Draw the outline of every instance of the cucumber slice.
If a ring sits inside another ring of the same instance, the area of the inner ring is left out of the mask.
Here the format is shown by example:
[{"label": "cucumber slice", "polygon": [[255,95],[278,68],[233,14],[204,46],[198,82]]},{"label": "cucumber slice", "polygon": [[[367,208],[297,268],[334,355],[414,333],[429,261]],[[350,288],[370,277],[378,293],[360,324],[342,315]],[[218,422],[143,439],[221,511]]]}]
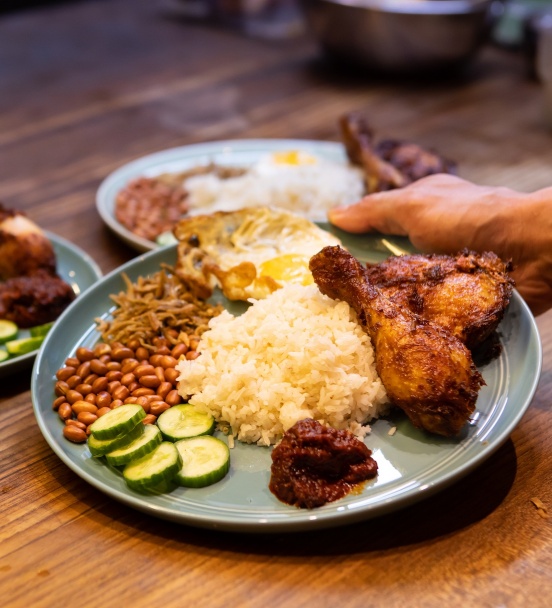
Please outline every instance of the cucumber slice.
[{"label": "cucumber slice", "polygon": [[45,337],[53,325],[53,321],[48,323],[32,327],[29,330],[31,337]]},{"label": "cucumber slice", "polygon": [[134,428],[112,439],[98,439],[93,435],[88,436],[88,445],[91,455],[97,457],[102,456],[119,449],[127,446],[140,437],[141,437],[144,432],[144,424],[138,423]]},{"label": "cucumber slice", "polygon": [[162,442],[151,452],[147,455],[126,465],[123,471],[123,476],[129,487],[136,490],[146,490],[150,488],[154,488],[163,482],[167,482],[175,478],[182,465],[182,460],[179,452],[173,443],[169,442]]},{"label": "cucumber slice", "polygon": [[193,406],[186,404],[180,404],[172,407],[163,412],[157,419],[157,424],[165,439],[172,441],[203,435],[208,435],[214,433],[215,423],[214,417],[207,413],[197,411]]},{"label": "cucumber slice", "polygon": [[132,461],[142,458],[154,450],[162,441],[162,435],[158,428],[154,425],[148,425],[138,424],[143,427],[143,432],[135,439],[125,446],[106,453],[106,461],[113,466],[119,466],[127,464]]},{"label": "cucumber slice", "polygon": [[176,244],[178,241],[174,235],[172,231],[165,231],[157,236],[156,240],[156,244],[161,247]]},{"label": "cucumber slice", "polygon": [[230,465],[230,451],[226,443],[212,436],[200,436],[178,441],[175,445],[181,456],[183,464],[177,475],[177,480],[182,486],[194,488],[201,488],[218,482],[228,473]]},{"label": "cucumber slice", "polygon": [[17,325],[11,321],[3,319],[0,319],[0,345],[10,340],[12,340],[17,336],[19,329]]},{"label": "cucumber slice", "polygon": [[135,404],[126,404],[112,410],[92,423],[90,429],[93,436],[97,439],[112,439],[134,428],[146,415],[144,410],[141,405]]},{"label": "cucumber slice", "polygon": [[0,362],[2,362],[8,359],[10,355],[9,354],[5,349],[0,349]]},{"label": "cucumber slice", "polygon": [[35,337],[23,338],[9,341],[4,344],[9,354],[13,356],[23,355],[38,349],[41,345],[44,340],[44,336],[39,337]]}]

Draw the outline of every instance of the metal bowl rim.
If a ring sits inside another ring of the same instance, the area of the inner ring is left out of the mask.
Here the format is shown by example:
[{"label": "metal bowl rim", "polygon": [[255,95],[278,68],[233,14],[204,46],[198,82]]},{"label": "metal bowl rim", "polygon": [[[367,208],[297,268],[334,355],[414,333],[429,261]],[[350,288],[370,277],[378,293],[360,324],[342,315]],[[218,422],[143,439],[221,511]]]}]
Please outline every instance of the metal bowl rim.
[{"label": "metal bowl rim", "polygon": [[316,3],[325,4],[346,6],[351,8],[366,9],[384,13],[397,14],[420,15],[461,15],[481,12],[487,10],[496,0],[302,0],[313,7]]}]

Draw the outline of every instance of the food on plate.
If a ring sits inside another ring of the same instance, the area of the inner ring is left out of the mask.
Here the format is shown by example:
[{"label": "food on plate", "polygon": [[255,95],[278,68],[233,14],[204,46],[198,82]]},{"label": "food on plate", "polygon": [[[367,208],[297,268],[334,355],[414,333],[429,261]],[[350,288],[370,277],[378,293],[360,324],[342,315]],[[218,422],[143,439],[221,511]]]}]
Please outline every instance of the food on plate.
[{"label": "food on plate", "polygon": [[117,194],[115,205],[115,218],[125,227],[138,236],[150,240],[154,240],[162,233],[171,229],[181,216],[188,211],[187,194],[181,183],[157,178],[139,177],[131,182]]},{"label": "food on plate", "polygon": [[182,402],[177,390],[177,378],[179,374],[175,368],[180,357],[195,358],[197,339],[191,339],[183,333],[183,341],[173,346],[166,338],[157,338],[150,349],[145,347],[136,339],[126,344],[98,342],[92,349],[82,345],[76,349],[75,355],[66,359],[64,364],[56,373],[53,408],[65,425],[63,432],[65,438],[77,444],[85,441],[91,424],[110,411],[128,403],[139,404],[146,413],[145,423],[153,423],[162,412]]},{"label": "food on plate", "polygon": [[21,212],[5,208],[0,202],[0,280],[4,281],[15,277],[32,275],[41,269],[52,275],[56,274],[56,256],[52,245],[47,237],[39,227]]},{"label": "food on plate", "polygon": [[444,327],[463,342],[470,349],[477,348],[495,331],[503,317],[511,297],[514,284],[508,273],[512,268],[511,263],[502,261],[497,255],[491,252],[480,253],[465,250],[454,256],[433,254],[427,255],[417,254],[391,257],[377,264],[367,264],[366,274],[370,282],[379,288],[382,293],[400,307],[408,308],[422,318]]},{"label": "food on plate", "polygon": [[331,428],[311,419],[305,419],[297,422],[286,432],[282,440],[272,451],[272,462],[269,489],[281,502],[303,508],[315,508],[343,497],[359,484],[376,476],[378,467],[367,446],[348,431]]},{"label": "food on plate", "polygon": [[126,274],[121,274],[126,285],[126,290],[111,296],[116,306],[109,317],[97,319],[98,330],[104,342],[119,342],[126,344],[137,341],[145,348],[152,350],[157,339],[163,338],[173,345],[183,342],[189,345],[189,336],[195,338],[207,329],[208,321],[222,311],[222,306],[208,303],[203,299],[194,296],[171,267],[163,266],[161,270],[148,277],[139,277],[136,283],[131,282]]},{"label": "food on plate", "polygon": [[0,284],[0,318],[11,320],[21,328],[29,328],[39,325],[43,325],[55,320],[76,297],[72,287],[57,275],[53,275],[48,271],[42,269],[34,271],[33,275],[12,277]]},{"label": "food on plate", "polygon": [[[167,410],[159,418],[163,427],[171,429],[171,436],[167,437],[154,422],[148,420],[143,406],[129,402],[109,411],[91,424],[84,438],[93,457],[102,458],[113,467],[123,467],[122,474],[128,486],[137,491],[163,491],[173,489],[174,484],[196,488],[208,486],[221,480],[229,472],[230,456],[228,446],[221,440],[205,434],[205,428],[200,428],[194,433],[193,424],[187,426],[187,434],[184,439],[177,440],[178,416],[173,416],[170,411],[181,412],[178,408]],[[194,418],[191,406],[186,405],[188,422]],[[215,429],[212,418],[209,433]],[[206,414],[198,413],[198,418],[204,418]]]},{"label": "food on plate", "polygon": [[219,426],[240,441],[267,446],[277,443],[287,429],[301,419],[312,418],[338,429],[346,429],[362,438],[369,430],[368,422],[388,412],[388,401],[382,384],[376,372],[372,348],[369,338],[357,321],[356,314],[346,302],[338,302],[321,294],[316,285],[305,286],[289,283],[266,298],[257,300],[240,316],[234,316],[226,311],[211,320],[208,331],[204,332],[198,345],[199,356],[193,360],[181,360],[176,368],[179,373],[178,390],[183,400],[214,416]]},{"label": "food on plate", "polygon": [[241,175],[228,179],[224,179],[212,173],[197,176],[186,180],[185,186],[189,193],[190,212],[194,214],[218,211],[233,211],[247,207],[263,206],[284,209],[315,221],[326,221],[327,210],[335,206],[353,203],[364,195],[364,188],[362,171],[345,163],[332,161],[317,155],[294,149],[287,149],[264,154]]},{"label": "food on plate", "polygon": [[370,336],[374,347],[377,372],[380,376],[390,401],[404,411],[415,426],[443,436],[457,435],[473,413],[479,390],[484,382],[473,361],[470,351],[460,340],[443,327],[428,322],[386,297],[370,280],[360,262],[340,246],[327,247],[311,258],[310,266],[316,283],[323,293],[337,300],[347,302],[356,312],[360,321]]},{"label": "food on plate", "polygon": [[[7,209],[0,202],[0,320],[17,325],[17,330],[9,340],[4,340],[6,348],[0,350],[0,361],[36,350],[42,342],[51,324],[76,297],[72,287],[57,275],[55,251],[50,241],[41,229],[21,212]],[[32,329],[30,337],[24,337],[18,332],[22,329]]]},{"label": "food on plate", "polygon": [[425,149],[415,143],[388,139],[375,143],[373,131],[363,116],[359,113],[353,112],[340,117],[340,126],[342,138],[350,161],[364,170],[367,194],[390,189],[403,187],[414,181],[435,173],[456,173],[456,164],[433,151]]},{"label": "food on plate", "polygon": [[117,194],[114,206],[114,214],[116,219],[126,228],[140,237],[154,241],[162,234],[171,231],[176,222],[189,211],[190,203],[189,197],[190,193],[185,186],[188,179],[200,175],[209,175],[216,179],[223,180],[238,176],[244,173],[246,169],[235,167],[225,167],[211,163],[204,165],[200,165],[185,171],[173,173],[166,173],[152,177],[143,176],[132,180],[122,189]]},{"label": "food on plate", "polygon": [[312,276],[308,267],[309,258],[324,246],[340,244],[340,240],[305,218],[287,211],[265,207],[256,207],[230,212],[217,212],[213,214],[182,219],[175,228],[174,233],[179,242],[176,273],[199,298],[207,299],[211,295],[215,286],[219,286],[226,297],[231,300],[246,300],[250,298],[263,298],[288,283],[307,284],[312,283]]}]

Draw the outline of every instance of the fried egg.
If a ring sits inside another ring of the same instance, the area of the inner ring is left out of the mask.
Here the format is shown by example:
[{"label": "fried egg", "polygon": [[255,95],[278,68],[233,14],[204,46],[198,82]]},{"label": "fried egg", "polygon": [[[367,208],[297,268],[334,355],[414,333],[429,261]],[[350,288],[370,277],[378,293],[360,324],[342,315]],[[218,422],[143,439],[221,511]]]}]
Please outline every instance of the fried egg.
[{"label": "fried egg", "polygon": [[229,300],[261,299],[287,283],[307,285],[314,281],[309,269],[309,259],[325,246],[342,244],[339,239],[307,219],[287,211],[268,207],[255,207],[229,212],[219,212],[182,219],[176,227],[174,233],[179,242],[176,272],[193,290],[199,297],[208,298],[218,286]]}]

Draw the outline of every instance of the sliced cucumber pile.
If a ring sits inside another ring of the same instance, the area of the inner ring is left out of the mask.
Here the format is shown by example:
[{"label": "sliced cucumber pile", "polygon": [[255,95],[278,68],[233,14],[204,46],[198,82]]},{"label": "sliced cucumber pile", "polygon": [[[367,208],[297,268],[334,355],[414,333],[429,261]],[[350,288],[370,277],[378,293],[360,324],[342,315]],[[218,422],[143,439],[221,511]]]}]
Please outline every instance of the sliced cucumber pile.
[{"label": "sliced cucumber pile", "polygon": [[4,319],[0,319],[0,342],[3,346],[0,350],[0,362],[35,351],[40,347],[53,323],[49,323],[42,325],[29,328],[30,337],[21,337],[20,329],[14,322]]},{"label": "sliced cucumber pile", "polygon": [[215,422],[212,416],[198,411],[192,406],[184,404],[172,407],[157,418],[157,425],[141,423],[146,415],[142,407],[136,404],[125,404],[97,419],[90,427],[91,433],[88,439],[88,446],[93,457],[104,458],[112,467],[122,467],[123,477],[130,488],[139,491],[157,491],[162,487],[170,488],[174,484],[192,488],[204,487],[218,482],[228,473],[230,465],[230,450],[224,442],[210,435],[214,432]]}]

